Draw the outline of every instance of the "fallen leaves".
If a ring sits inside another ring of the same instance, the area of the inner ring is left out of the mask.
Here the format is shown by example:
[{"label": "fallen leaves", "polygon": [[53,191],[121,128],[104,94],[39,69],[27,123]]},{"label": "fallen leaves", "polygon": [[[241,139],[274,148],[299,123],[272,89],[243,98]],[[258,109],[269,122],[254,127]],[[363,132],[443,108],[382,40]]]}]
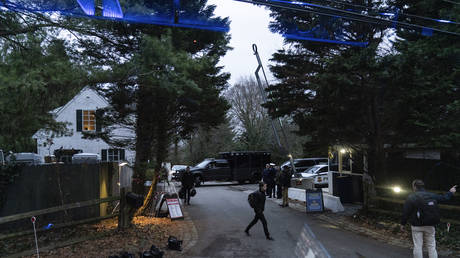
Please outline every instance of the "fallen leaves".
[{"label": "fallen leaves", "polygon": [[[127,251],[136,254],[145,250],[149,250],[151,245],[155,245],[165,252],[165,257],[169,257],[178,251],[166,250],[168,237],[172,235],[177,237],[181,237],[184,221],[178,220],[172,221],[168,218],[158,218],[141,216],[133,217],[133,225],[124,231],[118,231],[117,226],[117,218],[109,219],[92,224],[88,224],[77,226],[67,229],[57,230],[45,232],[40,236],[39,247],[43,247],[46,245],[54,245],[74,239],[82,238],[82,239],[94,237],[95,239],[82,242],[53,250],[40,252],[40,257],[106,257],[117,254],[123,251]],[[34,248],[34,239],[32,235],[18,239],[11,239],[1,248],[8,248],[8,253],[15,253]],[[23,243],[21,245],[14,243]]]}]

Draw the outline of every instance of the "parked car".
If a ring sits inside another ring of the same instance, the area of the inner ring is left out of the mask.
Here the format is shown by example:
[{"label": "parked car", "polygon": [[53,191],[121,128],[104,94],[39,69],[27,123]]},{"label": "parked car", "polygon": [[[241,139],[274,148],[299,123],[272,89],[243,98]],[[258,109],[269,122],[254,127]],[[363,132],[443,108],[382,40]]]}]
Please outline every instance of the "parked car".
[{"label": "parked car", "polygon": [[8,155],[6,159],[8,163],[18,164],[33,165],[38,165],[43,163],[43,160],[41,156],[35,153],[27,153],[23,152],[25,153],[13,153],[9,155]]},{"label": "parked car", "polygon": [[[296,171],[297,172],[301,172],[306,170],[316,165],[327,165],[328,163],[328,158],[300,158],[298,159],[294,159],[293,161]],[[290,168],[291,164],[289,160],[280,165],[282,170],[286,166]]]},{"label": "parked car", "polygon": [[93,153],[79,153],[72,156],[72,162],[73,164],[92,163],[99,163],[101,160],[101,158],[99,154]]},{"label": "parked car", "polygon": [[292,176],[296,179],[298,185],[303,185],[301,180],[306,180],[306,179],[310,180],[313,179],[313,186],[316,188],[321,188],[328,187],[328,173],[327,173],[329,170],[328,165],[316,165],[302,172],[296,173]]},{"label": "parked car", "polygon": [[[221,181],[238,181],[239,183],[243,183],[247,181],[254,182],[261,180],[262,172],[266,164],[270,163],[271,154],[269,152],[255,151],[240,151],[236,152],[225,152],[219,153],[220,159],[208,158],[206,159],[190,169],[191,172],[194,176],[196,186],[200,186],[203,182],[208,181],[220,180]],[[180,173],[182,173],[182,169]]]}]

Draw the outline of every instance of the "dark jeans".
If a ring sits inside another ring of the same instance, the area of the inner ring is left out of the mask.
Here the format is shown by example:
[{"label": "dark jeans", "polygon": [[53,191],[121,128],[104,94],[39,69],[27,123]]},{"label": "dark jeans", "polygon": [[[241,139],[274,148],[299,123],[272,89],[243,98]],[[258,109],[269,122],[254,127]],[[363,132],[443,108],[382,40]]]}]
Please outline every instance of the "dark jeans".
[{"label": "dark jeans", "polygon": [[185,188],[185,197],[184,202],[188,204],[190,204],[190,200],[191,196],[190,197],[191,188]]},{"label": "dark jeans", "polygon": [[281,197],[282,199],[282,188],[281,184],[277,184],[276,187],[276,198],[280,199]]},{"label": "dark jeans", "polygon": [[267,238],[270,236],[267,225],[267,222],[264,216],[263,212],[256,212],[254,218],[247,227],[245,231],[248,232],[249,232],[250,228],[255,225],[258,221],[260,219],[263,225],[264,231],[265,234]]},{"label": "dark jeans", "polygon": [[272,197],[272,196],[276,198],[274,189],[275,185],[274,183],[269,183],[271,184],[267,184],[267,188],[266,193],[267,196]]}]

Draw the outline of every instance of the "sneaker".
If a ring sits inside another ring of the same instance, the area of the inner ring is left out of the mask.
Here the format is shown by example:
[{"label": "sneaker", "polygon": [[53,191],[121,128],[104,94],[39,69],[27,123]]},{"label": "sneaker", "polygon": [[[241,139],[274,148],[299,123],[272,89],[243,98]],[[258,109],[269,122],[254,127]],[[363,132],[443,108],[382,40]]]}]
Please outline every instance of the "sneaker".
[{"label": "sneaker", "polygon": [[247,236],[250,236],[249,231],[245,230],[244,232],[245,232]]},{"label": "sneaker", "polygon": [[268,240],[273,241],[274,241],[274,238],[273,238],[269,236],[265,238]]}]

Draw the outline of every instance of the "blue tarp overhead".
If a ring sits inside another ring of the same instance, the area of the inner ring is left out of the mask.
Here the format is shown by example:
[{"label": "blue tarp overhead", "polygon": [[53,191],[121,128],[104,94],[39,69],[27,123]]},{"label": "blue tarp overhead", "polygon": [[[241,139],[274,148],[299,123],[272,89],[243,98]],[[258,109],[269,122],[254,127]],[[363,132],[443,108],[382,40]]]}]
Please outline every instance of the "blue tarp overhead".
[{"label": "blue tarp overhead", "polygon": [[127,22],[152,24],[201,29],[225,32],[229,31],[228,20],[214,17],[209,18],[206,11],[199,8],[195,1],[177,0],[157,0],[153,1],[149,0],[40,0],[35,1],[27,0],[0,0],[1,10],[8,11],[20,11],[49,13],[56,12],[65,15],[69,15],[73,16],[115,20]]},{"label": "blue tarp overhead", "polygon": [[327,43],[346,45],[354,46],[359,47],[365,47],[369,44],[366,42],[356,41],[356,35],[354,39],[348,35],[350,34],[347,30],[350,22],[338,16],[334,17],[322,17],[311,24],[309,24],[310,29],[300,29],[294,25],[284,33],[282,33],[283,37],[288,39],[299,40],[303,40]]}]

